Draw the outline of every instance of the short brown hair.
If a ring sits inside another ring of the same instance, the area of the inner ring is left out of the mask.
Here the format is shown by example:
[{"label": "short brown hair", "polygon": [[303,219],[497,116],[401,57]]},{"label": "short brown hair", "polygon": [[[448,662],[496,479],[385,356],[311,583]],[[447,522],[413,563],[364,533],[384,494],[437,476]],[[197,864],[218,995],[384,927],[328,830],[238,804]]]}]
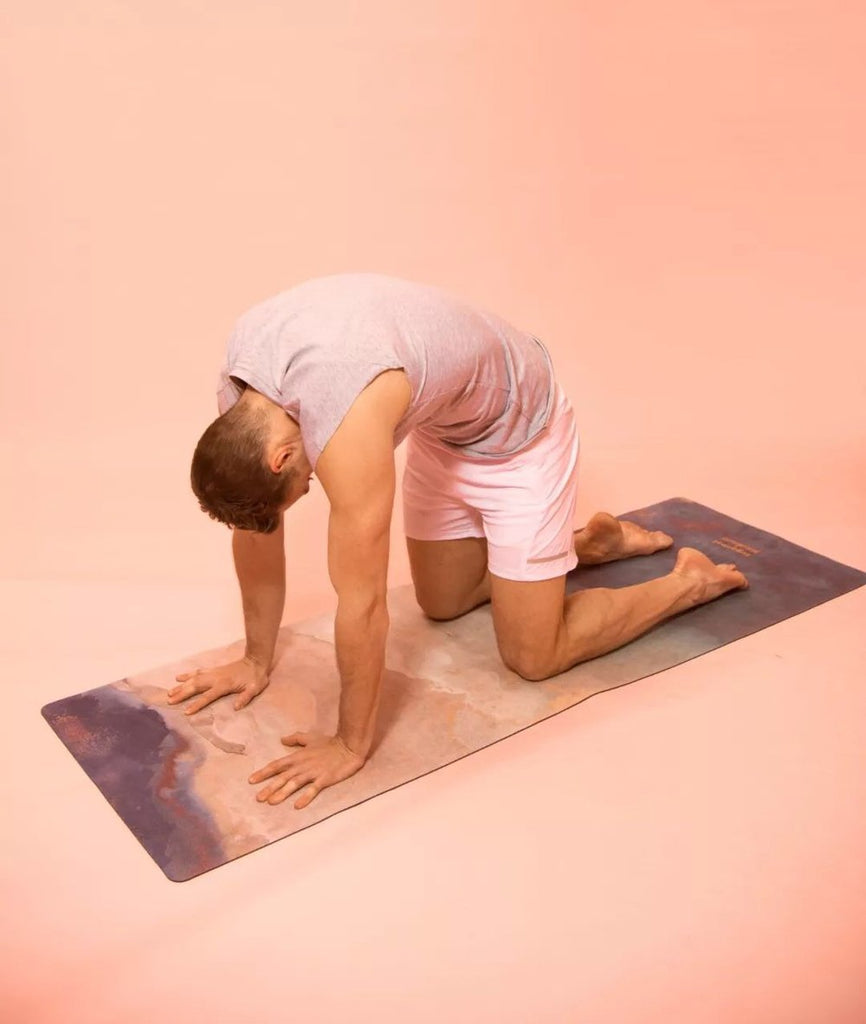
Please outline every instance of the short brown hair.
[{"label": "short brown hair", "polygon": [[191,485],[201,507],[210,517],[231,527],[265,533],[273,533],[279,526],[281,509],[285,502],[295,471],[287,469],[275,474],[265,462],[265,443],[267,435],[267,416],[259,410],[251,409],[240,399],[232,408],[211,423],[198,442],[193,456],[191,470]]}]

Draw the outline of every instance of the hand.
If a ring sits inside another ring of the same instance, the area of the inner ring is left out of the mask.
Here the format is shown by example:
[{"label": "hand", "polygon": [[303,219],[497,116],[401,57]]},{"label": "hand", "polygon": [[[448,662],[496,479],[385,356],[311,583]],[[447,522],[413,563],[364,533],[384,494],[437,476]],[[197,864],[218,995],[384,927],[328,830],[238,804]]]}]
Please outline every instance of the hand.
[{"label": "hand", "polygon": [[210,669],[198,669],[177,675],[175,680],[183,684],[168,691],[168,704],[176,704],[196,694],[202,695],[185,709],[185,715],[192,715],[219,698],[232,693],[240,694],[234,703],[235,711],[243,708],[269,684],[269,674],[257,663],[245,657],[237,661]]},{"label": "hand", "polygon": [[366,759],[348,749],[339,738],[315,733],[296,733],[281,739],[284,745],[302,748],[274,761],[253,773],[248,780],[253,785],[270,778],[272,782],[259,791],[256,798],[260,802],[266,801],[273,805],[280,803],[306,785],[306,791],[294,805],[295,809],[302,809],[309,805],[321,790],[344,780],[359,770],[364,764]]}]

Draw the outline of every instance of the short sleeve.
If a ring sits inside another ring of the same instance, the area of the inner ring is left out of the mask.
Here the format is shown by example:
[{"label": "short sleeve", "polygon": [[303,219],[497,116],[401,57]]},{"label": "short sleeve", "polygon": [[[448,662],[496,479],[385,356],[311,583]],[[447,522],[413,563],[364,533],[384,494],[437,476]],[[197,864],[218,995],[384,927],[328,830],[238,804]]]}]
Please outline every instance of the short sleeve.
[{"label": "short sleeve", "polygon": [[225,414],[228,410],[234,406],[241,394],[241,390],[237,384],[232,380],[225,368],[220,371],[217,387],[217,403],[219,415]]},{"label": "short sleeve", "polygon": [[334,360],[311,362],[304,367],[302,381],[299,374],[295,389],[303,395],[298,404],[298,419],[306,453],[312,467],[316,466],[319,457],[360,393],[377,377],[386,370],[403,368],[400,360],[395,357],[391,362],[379,362]]}]

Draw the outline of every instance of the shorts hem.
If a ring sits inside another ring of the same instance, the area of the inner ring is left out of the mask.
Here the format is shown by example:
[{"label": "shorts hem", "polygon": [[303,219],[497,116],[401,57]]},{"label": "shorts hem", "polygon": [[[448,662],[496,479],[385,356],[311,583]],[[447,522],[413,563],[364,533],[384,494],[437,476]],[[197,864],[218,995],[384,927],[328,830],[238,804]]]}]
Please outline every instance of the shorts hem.
[{"label": "shorts hem", "polygon": [[565,576],[578,565],[578,559],[575,552],[569,557],[557,562],[550,562],[526,565],[521,569],[504,568],[500,572],[488,561],[488,568],[490,573],[500,578],[516,582],[538,582]]},{"label": "shorts hem", "polygon": [[483,532],[463,532],[452,534],[446,536],[436,535],[432,532],[428,535],[421,535],[427,531],[419,530],[413,529],[404,529],[404,536],[408,539],[432,542],[447,541],[465,539],[486,539]]}]

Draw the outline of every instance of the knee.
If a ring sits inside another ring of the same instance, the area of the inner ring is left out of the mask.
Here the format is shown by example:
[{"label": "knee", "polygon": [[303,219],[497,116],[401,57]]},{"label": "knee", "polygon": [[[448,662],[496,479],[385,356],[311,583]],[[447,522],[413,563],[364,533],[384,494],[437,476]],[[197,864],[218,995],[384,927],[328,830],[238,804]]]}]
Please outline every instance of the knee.
[{"label": "knee", "polygon": [[440,622],[452,620],[460,616],[461,612],[453,603],[423,593],[416,588],[415,593],[417,602],[423,613],[429,620]]},{"label": "knee", "polygon": [[426,617],[434,621],[448,621],[461,617],[489,600],[489,591],[484,580],[481,584],[464,592],[438,592],[434,589],[428,590],[415,586],[415,594],[417,602]]},{"label": "knee", "polygon": [[500,649],[502,659],[507,668],[519,675],[526,681],[537,682],[547,679],[561,671],[549,654],[537,650],[525,649],[504,650]]},{"label": "knee", "polygon": [[428,608],[422,605],[421,607],[425,617],[434,622],[444,622],[451,621],[459,617],[462,613],[453,609],[437,608],[438,607]]}]

